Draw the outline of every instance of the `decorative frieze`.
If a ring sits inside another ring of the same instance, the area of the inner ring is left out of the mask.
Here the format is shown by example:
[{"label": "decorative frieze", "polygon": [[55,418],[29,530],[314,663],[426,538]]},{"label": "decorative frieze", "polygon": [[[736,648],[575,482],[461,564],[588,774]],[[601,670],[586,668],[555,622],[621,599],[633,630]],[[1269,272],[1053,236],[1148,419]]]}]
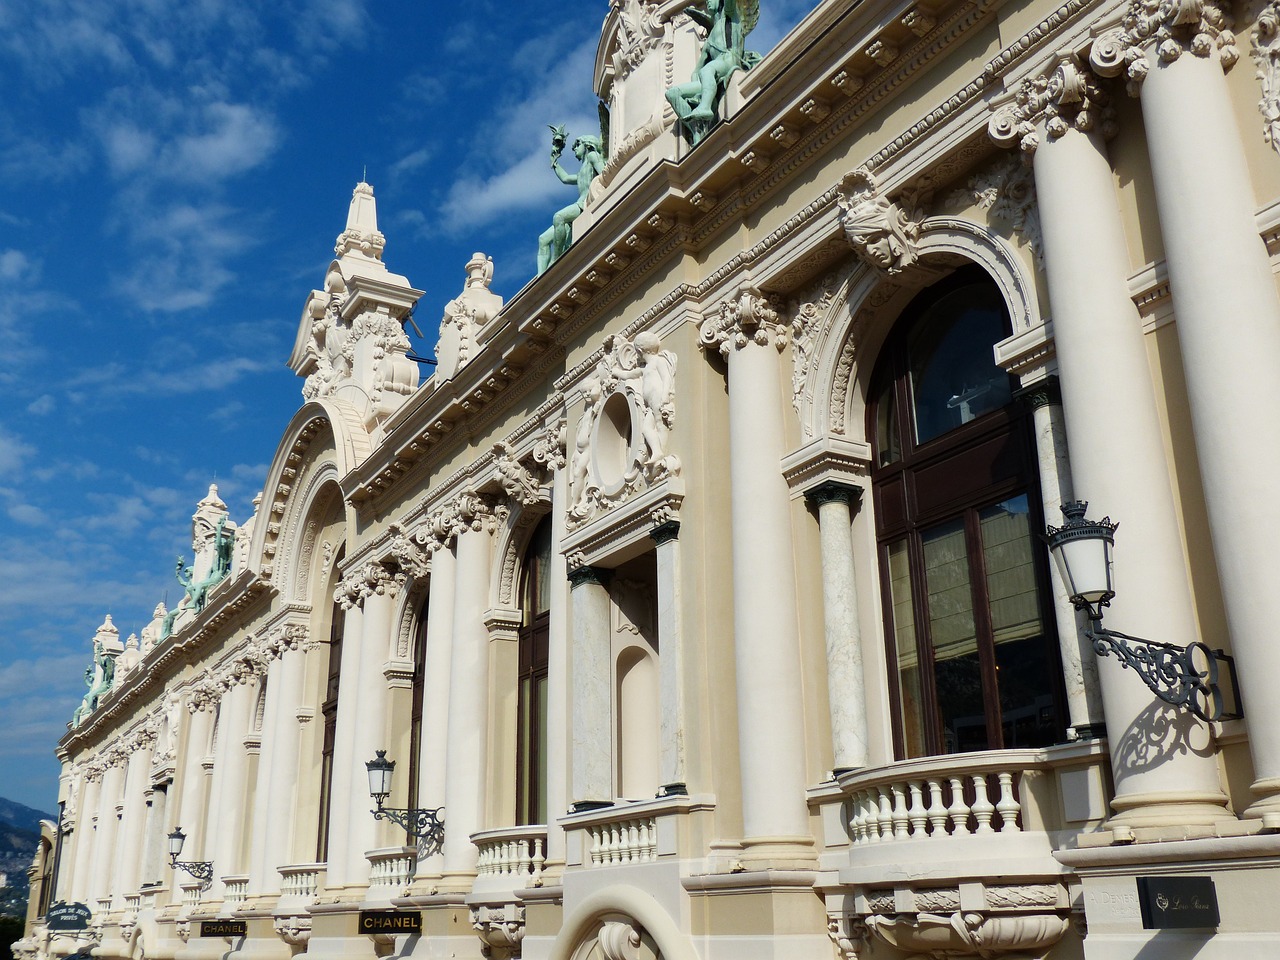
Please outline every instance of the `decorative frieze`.
[{"label": "decorative frieze", "polygon": [[908,212],[880,193],[875,176],[868,169],[860,168],[849,173],[840,182],[837,199],[840,221],[846,237],[858,255],[870,265],[891,275],[897,274],[914,264],[918,257],[919,221],[924,214],[914,204]]},{"label": "decorative frieze", "polygon": [[1239,58],[1228,10],[1214,0],[1132,0],[1119,29],[1107,33],[1095,40],[1090,51],[1090,64],[1099,75],[1106,77],[1126,76],[1128,93],[1136,96],[1151,67],[1151,56],[1164,63],[1173,63],[1187,52],[1204,59],[1215,54],[1224,70],[1229,70]]}]

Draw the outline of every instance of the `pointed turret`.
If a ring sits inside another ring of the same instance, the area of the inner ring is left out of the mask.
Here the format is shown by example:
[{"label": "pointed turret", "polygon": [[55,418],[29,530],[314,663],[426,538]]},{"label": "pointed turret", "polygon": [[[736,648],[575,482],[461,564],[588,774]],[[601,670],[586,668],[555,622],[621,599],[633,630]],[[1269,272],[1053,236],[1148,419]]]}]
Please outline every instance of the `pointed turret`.
[{"label": "pointed turret", "polygon": [[362,180],[354,189],[349,208],[345,230],[338,236],[335,247],[335,253],[340,259],[352,255],[380,261],[386,244],[385,236],[378,230],[376,203],[372,186]]}]

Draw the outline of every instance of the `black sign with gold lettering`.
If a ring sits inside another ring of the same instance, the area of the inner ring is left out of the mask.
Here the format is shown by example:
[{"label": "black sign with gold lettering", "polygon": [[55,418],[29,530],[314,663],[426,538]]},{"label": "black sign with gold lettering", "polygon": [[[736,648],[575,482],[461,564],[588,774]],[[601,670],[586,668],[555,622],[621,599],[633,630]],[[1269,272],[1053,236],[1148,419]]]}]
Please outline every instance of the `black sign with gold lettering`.
[{"label": "black sign with gold lettering", "polygon": [[243,937],[247,935],[247,921],[222,920],[201,921],[200,925],[199,936],[203,938],[214,938]]},{"label": "black sign with gold lettering", "polygon": [[1137,886],[1144,929],[1199,928],[1216,928],[1220,921],[1218,902],[1212,878],[1200,876],[1166,876],[1162,877],[1136,877]]},{"label": "black sign with gold lettering", "polygon": [[82,903],[67,903],[59,901],[48,909],[45,916],[46,928],[50,931],[75,931],[87,929],[92,916],[90,908]]},{"label": "black sign with gold lettering", "polygon": [[382,911],[361,911],[359,915],[359,933],[364,934],[422,934],[422,916],[420,911],[406,911],[384,910]]}]

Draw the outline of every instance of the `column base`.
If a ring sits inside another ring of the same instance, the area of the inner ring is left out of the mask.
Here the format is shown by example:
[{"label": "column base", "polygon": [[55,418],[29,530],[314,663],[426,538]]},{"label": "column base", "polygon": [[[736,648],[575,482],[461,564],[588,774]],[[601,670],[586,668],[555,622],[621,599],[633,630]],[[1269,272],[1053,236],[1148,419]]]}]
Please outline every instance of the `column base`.
[{"label": "column base", "polygon": [[1280,830],[1280,778],[1265,778],[1254,781],[1250,791],[1258,797],[1245,812],[1244,817],[1251,819],[1261,819],[1264,831]]},{"label": "column base", "polygon": [[475,871],[455,872],[445,871],[436,886],[439,894],[445,894],[470,893],[475,883],[477,875]]},{"label": "column base", "polygon": [[1230,809],[1228,796],[1220,793],[1178,793],[1134,794],[1113,799],[1111,804],[1116,813],[1107,821],[1106,828],[1123,837],[1125,831],[1149,828],[1177,828],[1193,826],[1209,826],[1237,819]]},{"label": "column base", "polygon": [[787,837],[749,837],[742,840],[743,849],[739,858],[744,868],[751,871],[772,870],[809,870],[817,867],[817,854],[812,838],[804,836]]}]

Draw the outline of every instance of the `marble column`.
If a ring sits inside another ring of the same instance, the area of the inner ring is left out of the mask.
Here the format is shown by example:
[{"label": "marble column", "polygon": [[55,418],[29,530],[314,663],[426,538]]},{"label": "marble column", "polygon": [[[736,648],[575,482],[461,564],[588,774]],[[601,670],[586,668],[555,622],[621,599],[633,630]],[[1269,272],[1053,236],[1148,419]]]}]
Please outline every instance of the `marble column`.
[{"label": "marble column", "polygon": [[704,348],[715,348],[726,358],[728,369],[733,621],[745,859],[784,861],[812,856],[805,791],[807,780],[799,641],[789,491],[779,465],[785,450],[784,409],[779,354],[787,341],[787,330],[773,303],[748,288],[703,322],[699,337]]},{"label": "marble column", "polygon": [[361,659],[360,645],[363,633],[363,611],[359,603],[359,590],[354,578],[349,578],[337,592],[335,599],[346,608],[341,655],[339,689],[329,802],[328,843],[326,884],[330,888],[340,888],[348,882],[349,868],[345,838],[353,817],[372,817],[368,812],[372,805],[366,794],[365,801],[353,810],[351,802],[350,778],[358,777],[365,782],[363,763],[374,757],[357,757],[354,739],[358,713],[361,707],[358,696]]},{"label": "marble column", "polygon": [[[1233,100],[1223,72],[1237,57],[1208,16],[1216,9],[1209,3],[1182,12],[1202,17],[1184,34],[1197,40],[1188,46],[1179,39],[1140,45],[1146,69],[1129,75],[1140,86],[1140,98],[1211,537],[1247,719],[1257,798],[1247,815],[1265,817],[1270,827],[1280,828],[1280,709],[1271,687],[1280,672],[1280,646],[1273,635],[1280,618],[1280,558],[1271,521],[1280,461],[1280,409],[1275,388],[1280,379],[1280,300],[1270,259],[1255,219],[1256,202]],[[1095,58],[1100,69],[1117,72],[1105,44]],[[1261,121],[1253,117],[1259,128],[1249,135],[1261,139]],[[1205,637],[1212,647],[1225,638]]]},{"label": "marble column", "polygon": [[571,769],[570,808],[574,812],[609,806],[613,803],[612,749],[612,686],[610,598],[608,588],[609,571],[589,566],[580,566],[570,571],[572,621],[571,682]]},{"label": "marble column", "polygon": [[[1053,565],[1051,576],[1056,631],[1063,670],[1070,734],[1077,739],[1093,739],[1106,736],[1096,653],[1084,636],[1083,627],[1088,623],[1086,615],[1075,610],[1057,568]],[[1057,524],[1061,518],[1061,504],[1076,500],[1073,489],[1059,378],[1053,375],[1019,390],[1019,397],[1032,408],[1043,514],[1050,523]]]},{"label": "marble column", "polygon": [[[1090,501],[1095,515],[1107,514],[1121,520],[1123,545],[1115,554],[1116,597],[1106,619],[1113,628],[1182,645],[1196,639],[1192,602],[1152,380],[1140,320],[1127,288],[1128,253],[1115,195],[1112,174],[1099,133],[1067,122],[1071,116],[1094,117],[1101,107],[1083,97],[1061,105],[1054,132],[1041,129],[1033,167],[1041,224],[1050,303],[1076,497]],[[1229,817],[1208,730],[1191,715],[1160,702],[1131,670],[1124,669],[1116,657],[1099,658],[1098,666],[1115,786],[1113,824],[1128,827],[1211,823]],[[1085,80],[1073,65],[1059,66],[1058,89],[1078,90]],[[1008,127],[999,115],[992,122],[992,134],[1008,143]]]},{"label": "marble column", "polygon": [[76,826],[76,837],[72,867],[69,873],[69,899],[76,902],[88,903],[91,882],[93,852],[96,845],[96,832],[95,823],[101,803],[103,776],[98,774],[87,777]]},{"label": "marble column", "polygon": [[338,767],[335,754],[334,789],[347,788],[349,795],[350,818],[344,833],[330,835],[330,850],[337,841],[346,843],[346,885],[367,884],[371,867],[366,855],[368,851],[405,842],[403,831],[386,821],[375,820],[371,812],[374,805],[369,794],[365,763],[375,758],[377,749],[387,750],[388,685],[385,670],[391,648],[393,616],[398,587],[392,573],[381,564],[374,564],[365,575],[371,588],[364,600],[361,633],[359,679],[354,692],[357,702],[353,740],[354,760],[348,768]]},{"label": "marble column", "polygon": [[168,800],[170,783],[153,784],[151,789],[147,809],[142,860],[141,882],[143,886],[164,882],[167,853],[167,836]]},{"label": "marble column", "polygon": [[670,519],[654,527],[649,535],[655,544],[657,576],[657,619],[659,658],[659,702],[661,708],[659,722],[659,779],[661,795],[687,794],[685,742],[686,710],[684,691],[686,650],[683,641],[683,581],[681,567],[680,523]]},{"label": "marble column", "polygon": [[273,657],[267,666],[266,674],[262,679],[266,690],[261,733],[261,744],[253,795],[254,800],[250,826],[248,895],[255,896],[262,893],[272,871],[267,867],[267,849],[269,838],[277,834],[290,834],[290,828],[282,818],[272,818],[273,809],[280,809],[273,802],[271,794],[271,778],[277,762],[279,729],[281,659]]},{"label": "marble column", "polygon": [[484,620],[489,604],[493,517],[479,502],[472,502],[460,523],[456,537],[456,572],[449,698],[448,743],[446,761],[443,863],[444,882],[451,887],[468,889],[476,869],[477,851],[469,836],[485,827],[484,818],[488,764],[489,692],[489,632]]},{"label": "marble column", "polygon": [[[180,758],[178,788],[169,805],[174,808],[172,825],[183,829],[188,838],[180,858],[188,860],[204,860],[206,825],[210,823],[209,813],[211,805],[210,778],[206,764],[213,762],[209,751],[212,728],[215,721],[215,705],[208,704],[190,714],[184,751]],[[185,874],[168,867],[166,846],[165,878],[171,890],[171,903],[181,903],[180,884],[189,879]],[[165,835],[170,831],[166,824]]]},{"label": "marble column", "polygon": [[565,861],[566,841],[564,830],[555,822],[569,809],[570,729],[570,688],[569,644],[571,612],[569,602],[567,561],[560,548],[567,534],[568,474],[561,462],[554,471],[552,486],[552,547],[548,580],[551,590],[548,626],[548,653],[546,759],[547,781],[547,860],[553,863]]},{"label": "marble column", "polygon": [[[456,585],[456,565],[454,552],[442,546],[432,555],[427,613],[427,630],[419,763],[419,801],[421,806],[433,809],[445,806],[447,757],[449,736],[449,706],[454,608]],[[439,876],[443,868],[442,853],[436,852],[418,862],[418,876]]]},{"label": "marble column", "polygon": [[862,488],[829,480],[806,492],[805,497],[818,511],[820,534],[828,689],[834,771],[838,773],[863,767],[868,764],[868,727],[862,649],[853,554],[852,519],[861,502]]}]

